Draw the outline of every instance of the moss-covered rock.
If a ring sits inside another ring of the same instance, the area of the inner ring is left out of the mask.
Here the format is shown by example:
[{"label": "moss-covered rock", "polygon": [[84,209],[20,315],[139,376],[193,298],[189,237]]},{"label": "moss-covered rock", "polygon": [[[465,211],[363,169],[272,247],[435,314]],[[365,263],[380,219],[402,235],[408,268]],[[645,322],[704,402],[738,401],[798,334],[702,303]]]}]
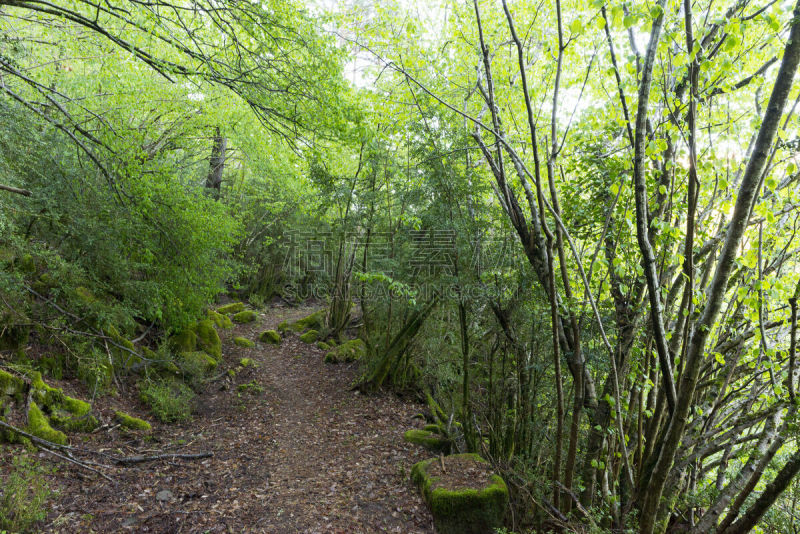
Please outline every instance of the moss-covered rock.
[{"label": "moss-covered rock", "polygon": [[251,348],[255,346],[254,342],[246,338],[242,337],[235,337],[234,340],[234,344],[238,346],[247,348]]},{"label": "moss-covered rock", "polygon": [[366,346],[361,339],[354,339],[345,342],[329,351],[324,357],[324,361],[328,363],[336,363],[356,361],[362,358],[366,353]]},{"label": "moss-covered rock", "polygon": [[150,423],[144,420],[135,417],[121,411],[115,411],[115,419],[121,426],[130,430],[139,431],[150,431],[152,428]]},{"label": "moss-covered rock", "polygon": [[74,432],[90,432],[99,426],[99,422],[91,413],[91,405],[87,402],[64,394],[62,390],[50,386],[43,381],[40,373],[36,372],[31,375],[31,398],[41,409],[49,414],[49,422],[64,430]]},{"label": "moss-covered rock", "polygon": [[[494,532],[502,523],[509,496],[507,487],[502,478],[495,474],[488,475],[485,480],[476,480],[476,487],[449,487],[447,477],[443,477],[438,467],[439,459],[433,458],[415,464],[412,469],[412,479],[420,489],[424,498],[432,513],[436,530],[440,534],[482,534]],[[486,469],[487,463],[476,454],[459,454],[445,457],[444,463],[448,472],[459,471],[477,467]]]},{"label": "moss-covered rock", "polygon": [[277,331],[273,330],[266,330],[259,335],[259,341],[272,344],[281,344],[281,336]]},{"label": "moss-covered rock", "polygon": [[306,317],[294,322],[288,324],[285,328],[298,333],[306,330],[313,329],[319,331],[325,330],[325,310],[320,310]]},{"label": "moss-covered rock", "polygon": [[423,446],[433,452],[446,454],[450,452],[451,445],[451,441],[443,436],[428,430],[413,429],[405,432],[404,437],[405,441]]},{"label": "moss-covered rock", "polygon": [[317,348],[327,352],[327,351],[331,350],[331,346],[327,343],[323,341],[318,341],[316,344]]},{"label": "moss-covered rock", "polygon": [[196,350],[197,346],[197,335],[190,329],[186,329],[173,336],[170,340],[170,343],[177,352],[191,352]]},{"label": "moss-covered rock", "polygon": [[229,329],[233,327],[233,324],[230,318],[226,315],[220,313],[213,310],[208,310],[207,314],[207,318],[215,324],[217,328],[225,329]]},{"label": "moss-covered rock", "polygon": [[277,331],[283,334],[291,330],[288,321],[284,320],[277,327]]},{"label": "moss-covered rock", "polygon": [[235,303],[231,303],[223,306],[217,309],[216,311],[221,314],[225,315],[234,314],[243,311],[245,308],[245,304],[241,302],[237,302]]},{"label": "moss-covered rock", "polygon": [[198,347],[216,360],[220,360],[222,356],[221,341],[212,321],[206,319],[198,322],[193,329],[196,335]]},{"label": "moss-covered rock", "polygon": [[306,332],[299,337],[300,341],[309,344],[313,343],[319,339],[320,334],[317,330],[311,329]]},{"label": "moss-covered rock", "polygon": [[36,403],[31,401],[28,412],[28,423],[26,429],[28,433],[50,442],[65,445],[67,444],[67,437],[63,432],[53,429],[50,424],[48,417],[44,414]]},{"label": "moss-covered rock", "polygon": [[5,396],[12,397],[16,402],[20,403],[24,400],[25,385],[24,381],[20,378],[5,371],[0,368],[0,397]]},{"label": "moss-covered rock", "polygon": [[257,312],[250,310],[244,310],[233,315],[233,321],[240,324],[244,324],[252,322],[256,320],[258,316]]}]

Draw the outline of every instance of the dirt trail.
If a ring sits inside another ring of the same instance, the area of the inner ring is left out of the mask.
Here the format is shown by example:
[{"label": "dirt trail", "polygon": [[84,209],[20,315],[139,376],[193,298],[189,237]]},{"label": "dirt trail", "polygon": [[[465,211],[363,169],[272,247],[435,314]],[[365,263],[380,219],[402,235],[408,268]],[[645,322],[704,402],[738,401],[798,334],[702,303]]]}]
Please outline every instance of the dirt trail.
[{"label": "dirt trail", "polygon": [[[412,464],[426,457],[425,451],[402,441],[402,433],[415,424],[413,417],[421,408],[388,395],[366,397],[347,390],[357,372],[353,365],[330,366],[322,363],[322,351],[289,335],[279,347],[261,343],[250,349],[233,346],[233,335],[255,340],[258,333],[283,321],[308,315],[314,309],[272,307],[255,322],[223,333],[224,361],[219,370],[235,367],[243,356],[254,360],[258,366],[240,371],[235,378],[213,382],[199,399],[197,412],[191,422],[181,425],[154,425],[154,440],[144,441],[104,430],[92,436],[82,445],[128,455],[167,450],[184,453],[212,450],[214,457],[203,461],[165,461],[109,471],[117,482],[117,487],[92,474],[61,466],[57,477],[63,490],[49,515],[46,532],[166,532],[371,533],[376,532],[433,533],[429,512],[408,479]],[[95,406],[105,415],[120,407],[140,416],[147,414],[141,405],[127,404],[123,397],[98,401]]]}]

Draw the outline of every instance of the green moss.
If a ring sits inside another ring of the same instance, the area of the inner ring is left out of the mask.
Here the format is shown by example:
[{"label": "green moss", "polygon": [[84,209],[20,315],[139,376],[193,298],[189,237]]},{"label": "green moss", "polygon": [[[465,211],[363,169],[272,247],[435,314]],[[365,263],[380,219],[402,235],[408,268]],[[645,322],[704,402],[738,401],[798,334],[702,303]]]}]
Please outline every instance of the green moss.
[{"label": "green moss", "polygon": [[217,328],[228,329],[232,328],[233,324],[231,320],[228,316],[224,315],[213,310],[208,310],[207,314],[207,318],[213,322]]},{"label": "green moss", "polygon": [[272,344],[281,344],[281,336],[277,331],[273,330],[266,330],[259,335],[259,341]]},{"label": "green moss", "polygon": [[243,311],[245,308],[245,304],[241,302],[237,302],[235,303],[231,303],[223,306],[217,309],[216,311],[221,314],[225,315],[237,313]]},{"label": "green moss", "polygon": [[320,331],[324,329],[325,325],[325,310],[320,310],[306,317],[287,325],[287,329],[297,332],[301,332],[305,330],[312,329]]},{"label": "green moss", "polygon": [[277,327],[277,331],[284,334],[288,331],[290,331],[290,326],[288,322],[289,321],[283,320]]},{"label": "green moss", "polygon": [[115,418],[122,427],[132,430],[145,431],[150,431],[152,428],[150,423],[141,419],[129,415],[120,411],[115,411]]},{"label": "green moss", "polygon": [[323,341],[318,341],[316,344],[317,348],[327,352],[331,349],[331,346],[327,343]]},{"label": "green moss", "polygon": [[[439,485],[439,478],[429,475],[429,469],[439,459],[433,458],[415,464],[412,469],[412,478],[419,488],[433,515],[436,531],[441,534],[480,534],[491,532],[501,526],[509,496],[506,484],[499,475],[492,475],[489,482],[480,487],[463,489],[447,488]],[[459,454],[444,458],[447,466],[447,459],[465,459],[478,463],[487,463],[476,454]]]},{"label": "green moss", "polygon": [[249,310],[244,310],[233,315],[233,321],[237,323],[243,324],[252,322],[257,319],[258,315],[255,311]]},{"label": "green moss", "polygon": [[44,440],[63,445],[67,445],[67,437],[64,433],[52,428],[46,415],[41,410],[35,402],[31,402],[28,411],[28,424],[26,428],[27,432]]},{"label": "green moss", "polygon": [[255,361],[250,358],[242,358],[239,363],[240,365],[241,366],[245,368],[250,367],[254,367],[255,365]]},{"label": "green moss", "polygon": [[21,403],[24,397],[25,385],[24,381],[20,378],[0,369],[0,397],[5,396],[13,397],[16,402]]},{"label": "green moss", "polygon": [[366,346],[361,339],[354,339],[345,342],[329,351],[324,357],[324,361],[328,363],[336,363],[356,361],[362,358],[366,353]]},{"label": "green moss", "polygon": [[60,389],[54,388],[48,385],[43,381],[39,372],[31,374],[31,398],[49,414],[50,420],[54,425],[62,429],[73,432],[90,432],[99,426],[98,420],[90,414],[91,406],[88,402],[68,396]]},{"label": "green moss", "polygon": [[197,349],[197,335],[191,329],[187,329],[173,336],[170,340],[170,343],[177,352],[191,352]]},{"label": "green moss", "polygon": [[238,346],[247,348],[251,348],[255,346],[254,342],[246,338],[242,337],[235,337],[234,340],[234,344]]},{"label": "green moss", "polygon": [[440,425],[434,424],[428,424],[424,426],[423,430],[433,433],[438,434],[445,434],[442,432],[442,428]]},{"label": "green moss", "polygon": [[420,445],[436,453],[449,453],[451,446],[451,442],[442,436],[427,430],[413,429],[405,432],[404,437],[405,441],[419,445]]},{"label": "green moss", "polygon": [[300,341],[309,344],[313,343],[319,339],[320,334],[317,330],[311,329],[306,332],[299,337]]},{"label": "green moss", "polygon": [[197,339],[197,344],[199,348],[217,360],[221,359],[222,354],[221,345],[221,341],[212,321],[208,320],[202,320],[197,323],[194,329]]}]

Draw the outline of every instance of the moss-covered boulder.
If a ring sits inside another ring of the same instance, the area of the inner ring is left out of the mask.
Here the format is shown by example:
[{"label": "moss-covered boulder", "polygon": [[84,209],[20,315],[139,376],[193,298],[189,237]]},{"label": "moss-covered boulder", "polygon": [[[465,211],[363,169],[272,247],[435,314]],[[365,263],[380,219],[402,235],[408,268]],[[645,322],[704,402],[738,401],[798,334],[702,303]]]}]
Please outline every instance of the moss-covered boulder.
[{"label": "moss-covered boulder", "polygon": [[246,348],[251,348],[255,346],[254,342],[246,338],[242,337],[235,337],[233,341],[235,345]]},{"label": "moss-covered boulder", "polygon": [[338,363],[356,361],[362,358],[366,353],[366,346],[361,339],[354,339],[345,342],[329,351],[324,357],[324,361],[328,363]]},{"label": "moss-covered boulder", "polygon": [[32,401],[29,406],[27,417],[28,423],[25,430],[30,434],[50,442],[63,445],[67,445],[67,436],[62,432],[51,427],[49,419],[42,411],[36,403]]},{"label": "moss-covered boulder", "polygon": [[[420,489],[424,498],[432,513],[436,530],[440,534],[484,534],[493,532],[502,525],[509,496],[507,487],[502,478],[492,472],[488,463],[476,454],[459,454],[438,458],[434,458],[417,463],[412,467],[412,479]],[[446,466],[442,471],[441,462]]]},{"label": "moss-covered boulder", "polygon": [[298,333],[306,330],[313,329],[319,331],[325,330],[325,310],[319,310],[306,317],[286,325],[287,329]]},{"label": "moss-covered boulder", "polygon": [[259,335],[259,341],[266,343],[275,344],[281,344],[281,337],[279,333],[275,330],[266,330]]},{"label": "moss-covered boulder", "polygon": [[319,339],[320,334],[317,330],[311,329],[306,332],[299,337],[300,341],[309,344],[313,343]]},{"label": "moss-covered boulder", "polygon": [[405,441],[419,445],[437,453],[449,453],[451,448],[451,441],[445,437],[429,430],[421,429],[413,429],[405,432],[404,437]]},{"label": "moss-covered boulder", "polygon": [[225,329],[229,329],[233,327],[233,324],[230,318],[226,315],[220,313],[213,310],[208,310],[207,314],[207,318],[215,324],[217,328]]},{"label": "moss-covered boulder", "polygon": [[252,322],[256,320],[258,316],[257,312],[250,310],[244,310],[233,315],[233,321],[240,324],[244,324]]},{"label": "moss-covered boulder", "polygon": [[115,411],[115,420],[123,427],[130,430],[149,432],[152,428],[150,423],[144,420],[135,417],[121,411]]},{"label": "moss-covered boulder", "polygon": [[331,345],[323,341],[318,341],[316,344],[317,348],[326,352],[331,350]]},{"label": "moss-covered boulder", "polygon": [[0,369],[0,397],[5,397],[5,396],[13,398],[15,402],[20,403],[24,401],[25,383],[22,378],[18,377]]},{"label": "moss-covered boulder", "polygon": [[223,306],[217,309],[216,311],[221,314],[226,315],[238,313],[245,309],[245,304],[241,302],[237,302],[235,303],[231,303]]},{"label": "moss-covered boulder", "polygon": [[91,406],[88,402],[68,396],[60,389],[49,386],[43,381],[40,373],[36,372],[31,375],[31,398],[49,417],[49,422],[64,430],[74,432],[90,432],[99,426],[99,422],[91,413]]},{"label": "moss-covered boulder", "polygon": [[190,329],[186,329],[176,334],[170,338],[170,343],[176,352],[188,352],[195,351],[197,347],[197,336],[194,331]]},{"label": "moss-covered boulder", "polygon": [[221,345],[221,341],[212,321],[207,319],[198,322],[193,329],[196,335],[198,347],[216,360],[220,360],[222,355]]}]

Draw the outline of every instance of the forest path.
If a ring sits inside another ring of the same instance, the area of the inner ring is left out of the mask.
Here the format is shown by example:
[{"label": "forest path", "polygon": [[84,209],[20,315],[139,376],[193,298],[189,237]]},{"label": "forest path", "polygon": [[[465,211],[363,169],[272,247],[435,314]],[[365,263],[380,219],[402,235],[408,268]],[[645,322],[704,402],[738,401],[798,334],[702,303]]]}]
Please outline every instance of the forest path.
[{"label": "forest path", "polygon": [[[61,496],[48,517],[48,532],[177,532],[354,533],[397,532],[405,534],[433,532],[429,513],[409,479],[410,466],[427,456],[419,447],[403,442],[402,432],[415,425],[414,415],[422,408],[387,394],[367,397],[348,390],[357,372],[355,365],[324,365],[322,351],[288,334],[279,347],[257,342],[254,348],[240,348],[231,342],[236,335],[257,341],[258,333],[287,319],[292,320],[310,314],[314,308],[289,308],[275,306],[260,314],[258,321],[223,332],[223,360],[218,372],[237,366],[241,358],[251,358],[258,365],[240,370],[235,377],[212,382],[198,400],[197,412],[189,423],[174,425],[154,425],[153,441],[115,439],[108,432],[93,436],[87,445],[128,455],[167,450],[184,453],[210,450],[215,455],[207,460],[159,462],[113,471],[116,487],[104,480],[67,468],[73,474],[60,482],[74,487],[62,488]],[[121,406],[124,396],[109,403],[139,416],[146,414],[140,405]]]}]

